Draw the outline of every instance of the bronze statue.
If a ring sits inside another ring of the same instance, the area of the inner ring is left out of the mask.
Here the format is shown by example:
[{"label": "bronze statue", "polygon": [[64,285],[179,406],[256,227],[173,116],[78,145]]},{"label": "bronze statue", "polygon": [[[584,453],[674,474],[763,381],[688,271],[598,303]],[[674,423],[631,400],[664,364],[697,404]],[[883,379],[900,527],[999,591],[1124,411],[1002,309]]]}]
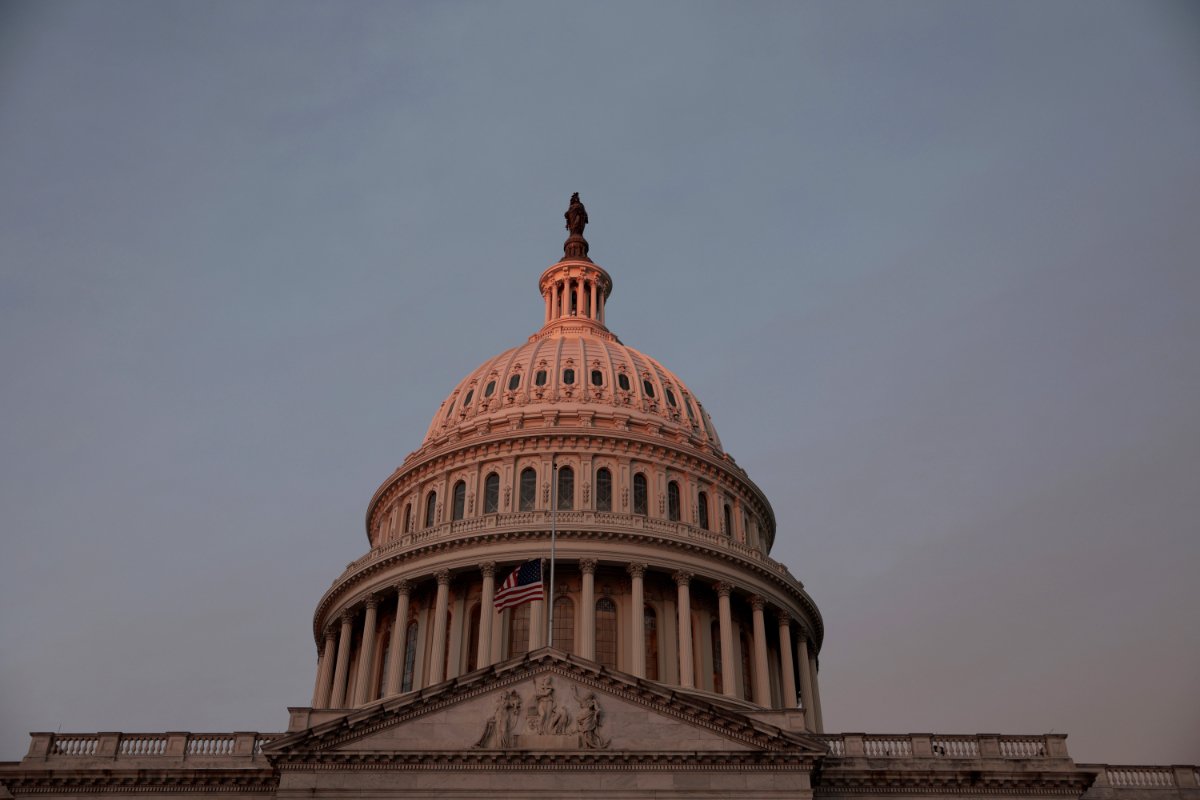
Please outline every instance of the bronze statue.
[{"label": "bronze statue", "polygon": [[569,208],[564,215],[566,222],[565,227],[568,229],[571,236],[583,236],[584,229],[588,222],[588,218],[586,210],[579,198],[578,191],[571,196]]}]

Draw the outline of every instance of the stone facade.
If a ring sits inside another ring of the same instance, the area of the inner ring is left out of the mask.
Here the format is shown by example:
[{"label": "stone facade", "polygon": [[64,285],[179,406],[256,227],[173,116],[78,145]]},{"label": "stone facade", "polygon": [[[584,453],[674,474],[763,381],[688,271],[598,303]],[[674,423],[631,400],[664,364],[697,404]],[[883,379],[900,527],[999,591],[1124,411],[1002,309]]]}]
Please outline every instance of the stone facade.
[{"label": "stone facade", "polygon": [[[770,558],[777,523],[767,498],[727,453],[706,410],[688,385],[654,359],[622,343],[604,324],[613,279],[590,259],[582,231],[587,216],[577,198],[563,258],[540,275],[544,322],[528,341],[484,362],[457,385],[435,414],[421,445],[377,490],[366,511],[367,553],[344,569],[321,598],[314,615],[315,675],[311,704],[291,709],[286,733],[35,734],[24,760],[0,765],[1,796],[99,797],[109,794],[377,798],[676,797],[807,798],[913,796],[1087,797],[1096,800],[1200,799],[1196,767],[1075,765],[1061,736],[825,734],[820,701],[819,656],[825,628],[817,605],[786,567]],[[498,611],[493,598],[517,565],[554,554],[546,598]]]}]

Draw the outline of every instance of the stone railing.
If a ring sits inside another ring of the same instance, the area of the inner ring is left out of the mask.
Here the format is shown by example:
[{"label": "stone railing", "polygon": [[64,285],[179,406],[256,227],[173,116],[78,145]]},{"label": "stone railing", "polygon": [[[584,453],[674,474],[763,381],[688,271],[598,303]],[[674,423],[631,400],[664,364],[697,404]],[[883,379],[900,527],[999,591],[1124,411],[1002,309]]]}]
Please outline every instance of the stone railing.
[{"label": "stone railing", "polygon": [[1102,769],[1108,785],[1113,788],[1132,789],[1155,789],[1200,788],[1200,769],[1192,766],[1122,765],[1104,765]]},{"label": "stone railing", "polygon": [[1017,759],[1033,759],[1068,758],[1064,734],[1051,734],[1031,736],[910,734],[819,734],[812,737],[826,744],[831,757],[892,758],[912,758],[917,757],[959,759],[1000,758]]},{"label": "stone railing", "polygon": [[267,734],[252,732],[198,734],[183,732],[159,733],[112,733],[77,734],[35,733],[31,735],[31,745],[24,761],[100,759],[105,760],[133,760],[167,758],[184,759],[253,759],[261,756],[262,746],[282,734]]},{"label": "stone railing", "polygon": [[[697,527],[684,522],[660,519],[642,515],[594,511],[558,511],[555,522],[559,530],[594,530],[608,532],[644,532],[687,543],[700,543],[715,550],[727,552],[757,564],[782,578],[795,580],[786,566],[764,554],[762,550],[720,533]],[[548,510],[486,514],[481,517],[448,522],[402,535],[373,549],[363,556],[347,565],[344,576],[378,560],[424,545],[474,534],[535,529],[549,530],[552,516]]]}]

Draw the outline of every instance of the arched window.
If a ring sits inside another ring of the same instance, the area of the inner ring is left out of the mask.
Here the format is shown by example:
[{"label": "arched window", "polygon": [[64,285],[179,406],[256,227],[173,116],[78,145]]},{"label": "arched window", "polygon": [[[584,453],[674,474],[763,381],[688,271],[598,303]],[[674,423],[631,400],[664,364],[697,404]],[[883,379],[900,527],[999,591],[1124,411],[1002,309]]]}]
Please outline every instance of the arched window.
[{"label": "arched window", "polygon": [[599,468],[596,474],[596,510],[601,511],[612,511],[612,479],[610,470],[606,468]]},{"label": "arched window", "polygon": [[668,512],[670,521],[680,521],[680,492],[678,483],[675,481],[668,482]]},{"label": "arched window", "polygon": [[403,524],[402,531],[406,533],[410,532],[411,524],[412,503],[410,502],[405,505],[403,516]]},{"label": "arched window", "polygon": [[568,596],[560,596],[554,602],[553,638],[552,646],[562,651],[570,653],[574,650],[574,603]]},{"label": "arched window", "polygon": [[623,373],[618,373],[618,384],[620,389],[624,391],[630,391],[630,382],[628,378],[627,374]]},{"label": "arched window", "polygon": [[596,617],[595,634],[595,642],[596,660],[602,665],[612,669],[617,669],[617,613],[615,603],[607,597],[597,600],[595,610]]},{"label": "arched window", "polygon": [[723,505],[724,525],[724,531],[727,536],[733,536],[733,530],[731,506],[727,503]]},{"label": "arched window", "polygon": [[519,497],[519,511],[529,511],[534,510],[536,501],[537,487],[537,478],[536,471],[531,467],[524,468],[520,474]]},{"label": "arched window", "polygon": [[698,518],[697,522],[700,527],[706,530],[709,529],[709,518],[708,497],[705,491],[698,492]]},{"label": "arched window", "polygon": [[574,476],[573,469],[567,465],[558,469],[557,487],[558,504],[557,506],[559,510],[571,510],[573,507],[574,489]]},{"label": "arched window", "polygon": [[648,500],[647,483],[645,475],[639,472],[634,475],[633,482],[633,513],[646,516],[648,507]]},{"label": "arched window", "polygon": [[483,510],[484,514],[494,513],[498,512],[499,491],[500,479],[498,473],[492,472],[486,477],[485,482]]},{"label": "arched window", "polygon": [[723,682],[722,648],[719,623],[713,620],[710,627],[710,635],[712,643],[712,671],[714,692],[718,693],[722,693],[724,689]]},{"label": "arched window", "polygon": [[752,697],[753,693],[752,688],[753,678],[752,674],[751,647],[749,637],[743,632],[740,636],[740,640],[742,675],[742,683],[743,699],[756,701],[759,699]]},{"label": "arched window", "polygon": [[657,617],[655,609],[647,604],[644,609],[644,632],[645,640],[644,644],[646,664],[646,678],[653,680],[659,680],[659,657],[658,650]]},{"label": "arched window", "polygon": [[426,504],[424,527],[431,527],[435,524],[436,514],[437,497],[436,492],[431,492],[427,495]]},{"label": "arched window", "polygon": [[527,653],[529,648],[530,603],[524,604],[511,608],[509,624],[509,657],[521,656]]},{"label": "arched window", "polygon": [[407,629],[402,682],[401,687],[401,692],[410,692],[413,688],[417,648],[418,622],[413,620],[408,623]]},{"label": "arched window", "polygon": [[480,604],[475,604],[469,612],[467,617],[469,628],[468,635],[467,672],[475,670],[478,665],[478,651],[480,632],[480,614],[481,608]]},{"label": "arched window", "polygon": [[452,520],[456,521],[464,519],[465,510],[466,488],[465,482],[461,480],[454,484],[452,495]]},{"label": "arched window", "polygon": [[379,641],[377,649],[380,653],[380,666],[375,687],[375,693],[374,698],[381,698],[385,696],[387,674],[394,654],[391,651],[391,632],[394,625],[394,621],[388,621],[379,632],[378,637]]}]

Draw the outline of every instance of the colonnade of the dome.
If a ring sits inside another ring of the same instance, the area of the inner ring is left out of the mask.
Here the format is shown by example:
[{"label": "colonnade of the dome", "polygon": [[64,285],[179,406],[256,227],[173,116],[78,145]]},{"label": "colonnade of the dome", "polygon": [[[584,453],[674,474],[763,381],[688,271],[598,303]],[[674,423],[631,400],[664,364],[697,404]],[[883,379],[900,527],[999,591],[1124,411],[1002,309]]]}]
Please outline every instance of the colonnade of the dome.
[{"label": "colonnade of the dome", "polygon": [[[803,708],[809,730],[821,731],[816,649],[813,633],[793,600],[780,593],[761,591],[761,585],[730,569],[700,570],[672,559],[650,560],[635,552],[628,561],[610,550],[601,558],[579,555],[581,543],[567,541],[564,557],[556,561],[553,629],[548,629],[548,604],[541,600],[497,612],[493,606],[496,585],[521,561],[494,561],[378,579],[339,609],[330,609],[320,648],[313,704],[316,708],[354,707],[438,683],[548,645],[641,678],[740,700],[765,708]],[[523,554],[545,549],[541,544]]]},{"label": "colonnade of the dome", "polygon": [[589,261],[563,260],[543,274],[540,285],[545,304],[545,325],[560,319],[583,319],[590,320],[601,326],[605,324],[604,306],[612,287],[612,280],[605,271]]}]

